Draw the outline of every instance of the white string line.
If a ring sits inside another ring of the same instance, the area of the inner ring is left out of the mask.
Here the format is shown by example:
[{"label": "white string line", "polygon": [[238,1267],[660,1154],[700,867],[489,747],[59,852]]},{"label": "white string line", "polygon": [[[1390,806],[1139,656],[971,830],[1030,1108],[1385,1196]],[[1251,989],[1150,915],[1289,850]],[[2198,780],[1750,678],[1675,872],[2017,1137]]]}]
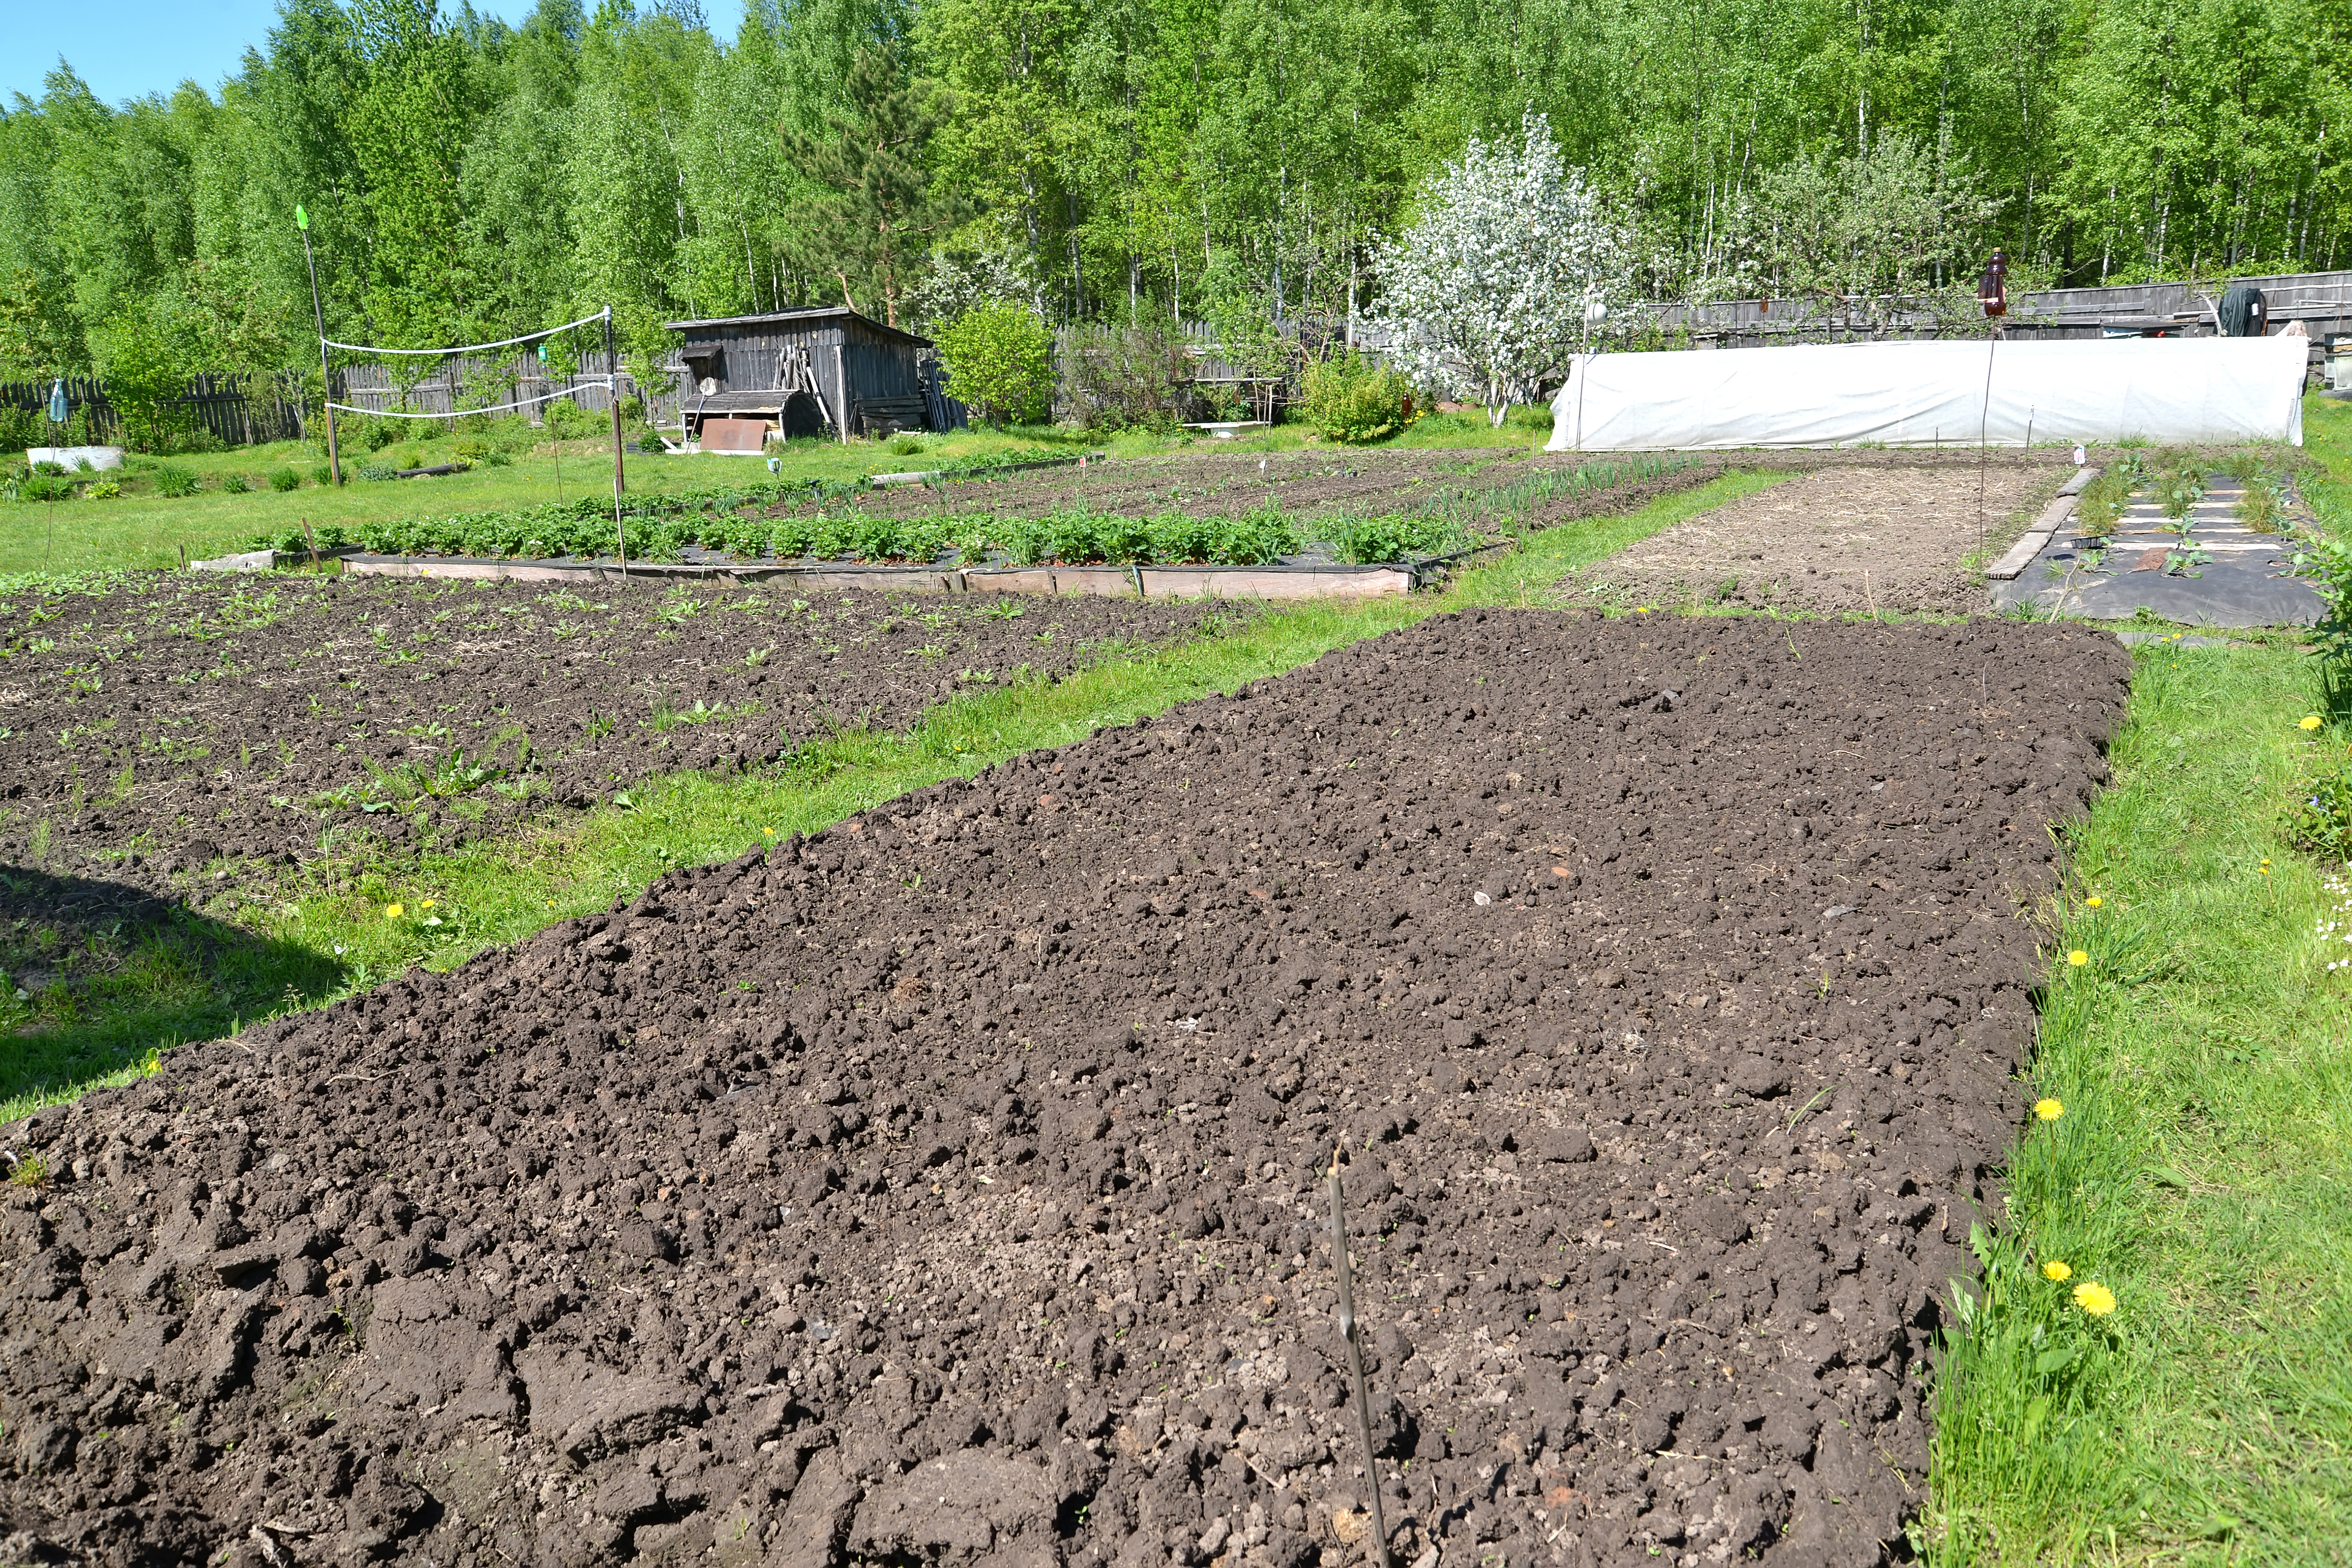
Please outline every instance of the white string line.
[{"label": "white string line", "polygon": [[422,350],[385,348],[325,340],[328,347],[368,354],[427,355],[458,354],[505,347],[530,342],[604,320],[605,312],[600,312],[558,327],[492,342]]},{"label": "white string line", "polygon": [[601,381],[589,380],[566,390],[481,407],[453,410],[447,413],[413,412],[376,409],[330,402],[327,406],[340,411],[378,417],[425,419],[456,418],[477,414],[489,414],[572,396],[579,390],[603,388],[610,393],[615,390],[611,377]]}]

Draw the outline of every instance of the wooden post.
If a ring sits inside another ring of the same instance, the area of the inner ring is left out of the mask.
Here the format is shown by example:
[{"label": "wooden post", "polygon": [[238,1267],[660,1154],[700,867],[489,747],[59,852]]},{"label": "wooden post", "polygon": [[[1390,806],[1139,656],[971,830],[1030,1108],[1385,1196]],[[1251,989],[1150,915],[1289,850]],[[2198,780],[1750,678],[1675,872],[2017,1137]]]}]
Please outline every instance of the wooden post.
[{"label": "wooden post", "polygon": [[[845,350],[842,344],[836,343],[835,349],[837,395],[839,415],[836,424],[840,443],[845,445],[848,438],[847,422],[850,411],[850,403],[846,383]],[[842,329],[845,338],[846,325]]]},{"label": "wooden post", "polygon": [[322,374],[322,412],[325,421],[331,473],[333,484],[340,489],[342,484],[331,402],[332,392],[327,344],[324,335],[322,306],[316,277],[315,263],[309,236],[309,225],[306,211],[298,205],[298,226],[302,235],[314,306],[314,321],[320,341]]},{"label": "wooden post", "polygon": [[611,308],[607,305],[603,311],[603,334],[608,371],[607,378],[614,447],[614,503],[619,565],[623,580],[626,575],[625,534],[623,520],[623,497],[625,483],[621,416],[619,406],[619,367],[614,345]]}]

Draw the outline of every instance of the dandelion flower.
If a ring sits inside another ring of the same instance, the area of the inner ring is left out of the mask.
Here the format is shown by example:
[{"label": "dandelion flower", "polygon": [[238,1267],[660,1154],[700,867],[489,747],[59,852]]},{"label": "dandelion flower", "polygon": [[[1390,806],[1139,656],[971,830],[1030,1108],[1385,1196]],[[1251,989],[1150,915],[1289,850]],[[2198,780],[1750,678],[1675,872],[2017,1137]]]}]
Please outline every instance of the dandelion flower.
[{"label": "dandelion flower", "polygon": [[2315,731],[2322,727],[2323,721],[2320,716],[2314,714],[2304,717],[2299,722],[2299,728],[2305,731]]},{"label": "dandelion flower", "polygon": [[2085,901],[2086,907],[2095,909],[2103,907],[2103,900],[2099,896],[2094,895],[2087,898]]},{"label": "dandelion flower", "polygon": [[2060,1101],[2052,1098],[2045,1098],[2037,1101],[2033,1108],[2034,1114],[2040,1120],[2046,1121],[2057,1120],[2063,1114],[2063,1107]]},{"label": "dandelion flower", "polygon": [[2062,1283],[2071,1278],[2072,1271],[2070,1266],[2062,1261],[2051,1260],[2043,1266],[2042,1272],[2047,1279]]},{"label": "dandelion flower", "polygon": [[436,900],[428,899],[421,901],[419,908],[428,910],[436,907]]},{"label": "dandelion flower", "polygon": [[2090,1316],[2102,1317],[2115,1310],[2117,1304],[2116,1299],[2111,1289],[2094,1281],[2086,1281],[2074,1287],[2072,1295],[2075,1304]]},{"label": "dandelion flower", "polygon": [[387,904],[384,908],[384,917],[388,920],[398,920],[404,912],[403,904],[397,901]]},{"label": "dandelion flower", "polygon": [[2088,963],[2088,955],[2085,951],[2077,949],[2070,952],[2067,957],[2067,961],[2070,966],[2080,967]]}]

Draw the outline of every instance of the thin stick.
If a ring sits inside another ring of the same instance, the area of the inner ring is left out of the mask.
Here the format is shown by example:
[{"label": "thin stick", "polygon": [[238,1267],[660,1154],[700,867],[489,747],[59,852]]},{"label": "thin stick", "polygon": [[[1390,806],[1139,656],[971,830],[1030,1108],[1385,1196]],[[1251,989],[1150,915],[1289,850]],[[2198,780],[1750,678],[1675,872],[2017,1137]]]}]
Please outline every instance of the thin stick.
[{"label": "thin stick", "polygon": [[603,313],[603,338],[607,364],[607,385],[613,440],[614,466],[613,494],[620,575],[626,582],[627,566],[622,499],[625,487],[621,417],[619,406],[619,367],[614,342],[611,308],[607,305]]},{"label": "thin stick", "polygon": [[1988,457],[1986,445],[1989,425],[1990,391],[1992,378],[1994,351],[1999,336],[1999,322],[1995,321],[1989,331],[1987,372],[1982,403],[1980,408],[1979,449],[1979,491],[1977,509],[1980,552],[1985,544],[1984,510],[1986,494],[1986,467]]},{"label": "thin stick", "polygon": [[1381,1510],[1377,1461],[1371,1432],[1362,1356],[1357,1331],[1339,1164],[1339,1150],[1336,1150],[1327,1175],[1332,1211],[1333,1253],[1338,1274],[1339,1328],[1349,1350],[1354,1400],[1365,1452],[1371,1531],[1378,1546],[1378,1560],[1382,1568],[1393,1568]]}]

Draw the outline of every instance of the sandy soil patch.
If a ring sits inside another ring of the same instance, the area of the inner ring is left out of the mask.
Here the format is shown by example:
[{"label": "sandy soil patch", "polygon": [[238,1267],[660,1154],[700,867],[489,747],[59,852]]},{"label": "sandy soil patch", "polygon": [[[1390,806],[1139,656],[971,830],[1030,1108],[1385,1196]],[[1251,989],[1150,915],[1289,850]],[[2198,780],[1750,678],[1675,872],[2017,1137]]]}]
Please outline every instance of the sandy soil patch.
[{"label": "sandy soil patch", "polygon": [[1833,614],[1886,611],[1964,613],[1984,607],[1987,591],[1979,572],[1964,563],[1986,545],[1998,545],[2016,531],[2018,515],[2035,510],[2063,480],[2063,468],[1993,465],[1983,474],[1981,504],[1977,468],[1955,464],[1941,467],[1843,466],[1808,474],[1703,514],[1595,564],[1569,584],[1580,601],[1666,606],[1695,604]]}]

